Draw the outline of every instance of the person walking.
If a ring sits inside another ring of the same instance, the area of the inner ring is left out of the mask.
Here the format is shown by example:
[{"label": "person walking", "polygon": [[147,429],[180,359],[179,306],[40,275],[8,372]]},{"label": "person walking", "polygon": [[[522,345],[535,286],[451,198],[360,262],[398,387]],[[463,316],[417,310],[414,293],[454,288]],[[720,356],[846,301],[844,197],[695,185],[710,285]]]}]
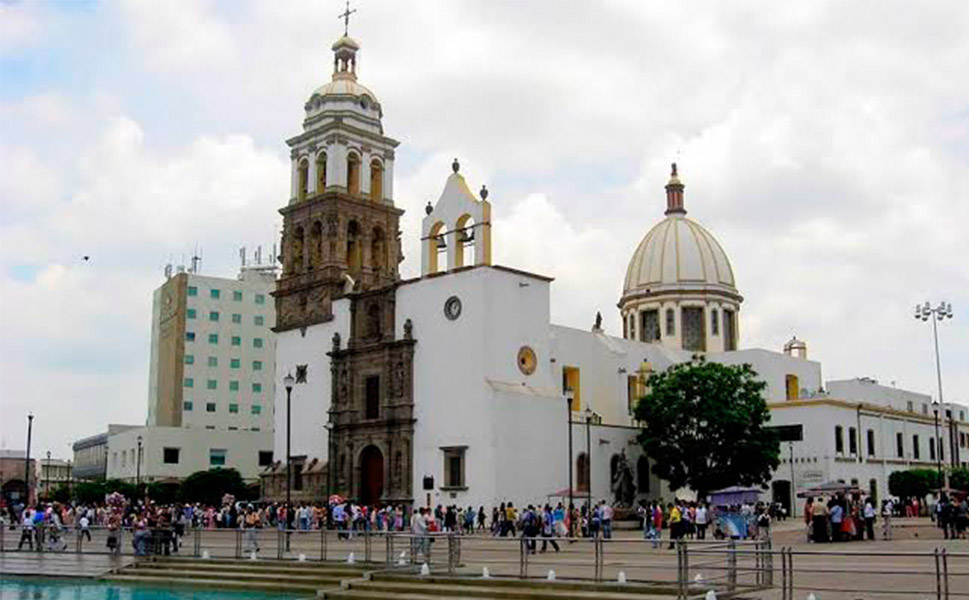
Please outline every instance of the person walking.
[{"label": "person walking", "polygon": [[883,523],[882,524],[882,538],[885,540],[892,540],[892,520],[894,508],[894,504],[890,498],[883,501],[882,510]]},{"label": "person walking", "polygon": [[546,504],[542,515],[540,524],[543,541],[541,552],[546,553],[548,543],[550,543],[556,552],[560,552],[560,548],[554,538],[556,534],[555,529],[556,522],[555,517],[551,509],[550,505]]},{"label": "person walking", "polygon": [[704,540],[706,535],[706,531],[709,523],[708,506],[706,503],[700,503],[697,507],[695,513],[696,537],[700,540]]},{"label": "person walking", "polygon": [[25,542],[28,544],[30,550],[34,550],[34,531],[33,510],[28,508],[23,510],[22,527],[22,531],[18,546],[18,551],[21,550]]}]

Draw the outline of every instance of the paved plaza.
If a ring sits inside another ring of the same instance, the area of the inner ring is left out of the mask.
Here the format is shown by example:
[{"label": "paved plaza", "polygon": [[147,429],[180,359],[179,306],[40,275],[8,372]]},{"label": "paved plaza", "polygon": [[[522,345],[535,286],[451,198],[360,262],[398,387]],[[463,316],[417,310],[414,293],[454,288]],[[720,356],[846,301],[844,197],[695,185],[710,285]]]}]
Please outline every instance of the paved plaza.
[{"label": "paved plaza", "polygon": [[[781,598],[782,581],[780,548],[791,548],[793,565],[795,598],[805,597],[810,590],[826,599],[923,598],[936,597],[936,549],[945,549],[948,575],[950,597],[969,596],[969,540],[942,540],[941,532],[926,519],[899,520],[892,541],[811,544],[806,541],[800,522],[777,523],[772,536],[772,564],[754,556],[754,546],[739,543],[736,558],[736,584],[742,589],[751,589],[764,580],[766,568],[772,570],[773,588],[747,594],[757,598]],[[587,540],[558,540],[561,551],[541,552],[542,540],[537,540],[537,552],[523,557],[520,539],[478,535],[461,538],[459,546],[440,536],[431,544],[430,565],[437,571],[446,569],[449,551],[460,551],[459,575],[480,576],[485,567],[492,576],[543,578],[553,569],[559,579],[595,578],[595,545]],[[284,535],[268,529],[259,531],[258,559],[273,560],[280,556],[279,541],[283,541],[283,559],[314,561],[322,559],[334,562],[369,561],[383,565],[411,561],[410,540],[405,537],[359,536],[340,541],[334,532],[309,531],[291,534],[287,552]],[[68,551],[57,553],[10,552],[16,548],[19,532],[4,530],[3,573],[92,576],[132,560],[130,540],[124,540],[122,558],[108,557],[104,533],[96,531],[92,542],[84,542],[78,555],[75,537],[71,536]],[[654,548],[638,531],[625,530],[602,544],[601,579],[615,582],[623,572],[628,581],[676,582],[678,553],[668,548],[666,541]],[[697,585],[708,584],[726,585],[731,558],[726,541],[690,545],[687,556],[689,579]],[[190,556],[195,552],[213,558],[252,557],[245,537],[234,530],[201,530],[186,536],[180,554]]]}]

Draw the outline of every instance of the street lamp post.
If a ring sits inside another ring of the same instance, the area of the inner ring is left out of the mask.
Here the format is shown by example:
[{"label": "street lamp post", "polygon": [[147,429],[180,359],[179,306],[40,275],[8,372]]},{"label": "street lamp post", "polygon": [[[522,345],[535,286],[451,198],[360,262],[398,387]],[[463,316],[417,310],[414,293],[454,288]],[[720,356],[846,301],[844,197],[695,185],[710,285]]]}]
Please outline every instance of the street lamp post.
[{"label": "street lamp post", "polygon": [[26,498],[25,503],[28,507],[31,503],[30,482],[30,456],[32,432],[32,423],[34,416],[32,413],[28,413],[28,423],[27,442],[25,456],[25,492]]},{"label": "street lamp post", "polygon": [[591,467],[592,463],[591,450],[591,424],[593,419],[598,416],[588,406],[585,411],[587,435],[586,436],[587,448],[586,456],[587,492],[587,508],[591,516],[592,504],[592,474]]},{"label": "street lamp post", "polygon": [[46,453],[46,463],[45,490],[45,494],[49,502],[50,499],[50,486],[51,464],[51,452],[49,449]]},{"label": "street lamp post", "polygon": [[332,480],[335,461],[335,445],[333,439],[333,423],[329,422],[324,425],[327,432],[327,467],[325,504],[326,510],[326,525],[329,529],[332,523],[331,513],[331,509],[329,501],[332,491]]},{"label": "street lamp post", "polygon": [[284,384],[287,396],[286,419],[286,496],[287,520],[289,520],[289,515],[291,511],[291,394],[295,381],[291,374],[287,374],[283,379]]},{"label": "street lamp post", "polygon": [[140,434],[137,438],[137,447],[136,470],[136,492],[141,496],[141,476],[140,474],[142,458],[142,450],[143,438]]},{"label": "street lamp post", "polygon": [[[938,412],[944,404],[937,326],[937,321],[953,318],[952,303],[940,302],[938,306],[933,308],[927,300],[923,305],[916,305],[915,312],[915,318],[924,321],[931,320],[933,325],[933,335],[937,376],[938,394],[938,403],[933,403],[936,415],[935,429],[937,458],[941,456],[941,448],[939,434]],[[944,472],[944,485],[947,490],[949,486],[948,473]],[[937,467],[941,473],[941,458],[937,462]]]},{"label": "street lamp post", "polygon": [[572,403],[572,398],[566,395],[567,420],[568,434],[568,455],[567,459],[568,465],[568,489],[569,501],[567,509],[570,515],[574,503],[573,496],[573,447],[571,407]]}]

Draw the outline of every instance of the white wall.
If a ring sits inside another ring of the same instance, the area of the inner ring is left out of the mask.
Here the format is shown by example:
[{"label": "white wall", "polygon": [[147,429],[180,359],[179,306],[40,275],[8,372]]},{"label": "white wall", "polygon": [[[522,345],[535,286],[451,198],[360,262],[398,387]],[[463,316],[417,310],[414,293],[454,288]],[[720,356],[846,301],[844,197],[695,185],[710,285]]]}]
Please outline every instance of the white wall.
[{"label": "white wall", "polygon": [[[260,469],[258,462],[260,451],[272,451],[272,431],[236,431],[165,427],[141,427],[108,436],[108,478],[135,480],[137,476],[137,437],[142,436],[141,475],[143,483],[171,478],[181,479],[195,472],[210,469],[210,448],[227,450],[225,468],[235,468],[247,480],[257,480]],[[164,447],[180,448],[178,464],[164,464],[163,459]]]},{"label": "white wall", "polygon": [[750,364],[759,377],[767,383],[766,396],[768,402],[781,402],[786,400],[786,375],[791,374],[798,376],[798,388],[814,392],[822,388],[821,363],[812,360],[797,358],[778,352],[762,349],[754,348],[724,353],[713,353],[705,355],[709,361],[732,365]]},{"label": "white wall", "polygon": [[276,365],[277,381],[275,403],[275,425],[274,452],[277,460],[285,460],[286,455],[287,413],[286,390],[280,381],[288,372],[296,376],[296,365],[308,364],[307,380],[305,384],[296,384],[292,392],[291,451],[292,456],[305,455],[311,458],[316,457],[327,460],[328,441],[325,426],[327,422],[331,398],[331,375],[330,358],[327,354],[332,348],[332,337],[335,332],[340,333],[344,349],[349,337],[349,300],[343,299],[333,303],[334,320],[307,327],[304,335],[299,328],[276,334]]}]

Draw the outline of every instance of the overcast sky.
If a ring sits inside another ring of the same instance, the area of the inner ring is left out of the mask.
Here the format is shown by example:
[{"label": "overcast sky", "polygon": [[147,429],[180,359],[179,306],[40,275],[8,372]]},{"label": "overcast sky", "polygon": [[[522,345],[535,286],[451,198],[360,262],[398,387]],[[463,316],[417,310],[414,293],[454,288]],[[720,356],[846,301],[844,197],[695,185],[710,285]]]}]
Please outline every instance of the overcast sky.
[{"label": "overcast sky", "polygon": [[[616,306],[629,257],[644,234],[662,215],[669,162],[679,162],[689,214],[713,232],[729,255],[742,295],[741,345],[777,349],[794,334],[807,342],[826,379],[863,376],[936,395],[931,326],[912,318],[915,303],[951,301],[956,318],[939,326],[946,399],[969,402],[969,4],[962,0],[926,2],[456,1],[358,2],[350,33],[361,43],[358,76],[382,101],[386,133],[399,140],[394,201],[405,210],[403,276],[419,273],[419,222],[425,202],[437,198],[456,155],[473,190],[487,183],[494,209],[495,262],[553,276],[552,316],[559,323],[587,329],[601,310],[608,332],[621,334]],[[163,282],[163,265],[203,248],[205,274],[235,276],[240,246],[272,245],[289,190],[287,138],[300,132],[304,101],[331,76],[331,43],[343,32],[334,0],[120,1],[100,3],[67,0],[0,4],[0,447],[23,448],[28,410],[35,412],[34,452],[67,456],[72,439],[101,432],[108,422],[145,422],[152,290]]]}]

